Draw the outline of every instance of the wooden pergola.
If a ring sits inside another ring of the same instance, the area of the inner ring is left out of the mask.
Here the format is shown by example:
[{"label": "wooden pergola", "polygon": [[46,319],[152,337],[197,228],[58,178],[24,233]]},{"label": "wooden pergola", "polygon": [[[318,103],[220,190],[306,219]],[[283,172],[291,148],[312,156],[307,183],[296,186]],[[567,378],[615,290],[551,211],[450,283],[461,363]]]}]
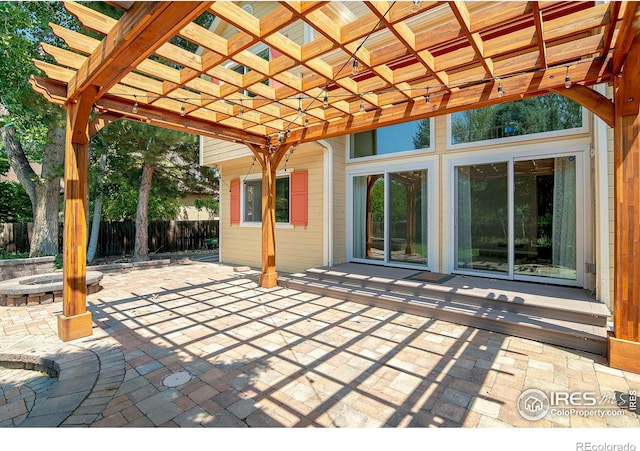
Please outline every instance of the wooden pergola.
[{"label": "wooden pergola", "polygon": [[[43,50],[57,62],[34,61],[46,77],[33,76],[32,87],[68,112],[65,169],[64,283],[63,314],[58,318],[59,336],[66,341],[91,334],[92,320],[86,309],[86,236],[87,144],[91,136],[112,121],[125,118],[205,136],[247,144],[261,165],[263,177],[262,257],[261,286],[270,287],[276,285],[275,242],[275,172],[282,158],[291,145],[553,92],[579,102],[615,130],[615,229],[614,334],[610,337],[610,365],[640,372],[640,143],[638,139],[640,102],[640,41],[637,35],[638,2],[563,2],[365,1],[350,9],[338,1],[280,1],[253,14],[246,2],[145,2],[111,1],[123,14],[116,20],[72,1],[64,5],[84,27],[102,36],[102,40],[51,24],[52,31],[66,44],[59,47],[43,44]],[[603,82],[613,86],[613,101],[589,87]],[[303,28],[309,32],[304,44],[289,37],[292,30]],[[267,60],[257,53],[269,48]]]}]

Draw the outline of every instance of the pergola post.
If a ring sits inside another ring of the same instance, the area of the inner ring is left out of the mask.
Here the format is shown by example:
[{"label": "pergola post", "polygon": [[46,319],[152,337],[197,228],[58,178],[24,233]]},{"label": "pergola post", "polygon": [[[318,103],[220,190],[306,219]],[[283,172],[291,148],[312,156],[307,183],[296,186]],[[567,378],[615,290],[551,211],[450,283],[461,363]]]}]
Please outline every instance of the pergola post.
[{"label": "pergola post", "polygon": [[275,211],[276,171],[271,158],[266,157],[262,166],[262,264],[259,282],[261,287],[270,288],[276,286],[278,274],[276,270],[275,256],[275,228],[276,224]]},{"label": "pergola post", "polygon": [[259,283],[262,288],[271,288],[277,285],[278,274],[276,270],[276,257],[275,238],[276,222],[275,211],[276,189],[276,172],[279,164],[291,145],[283,145],[275,149],[272,148],[264,149],[258,146],[247,144],[261,165],[262,171],[262,256],[261,273],[259,277]]},{"label": "pergola post", "polygon": [[77,103],[67,105],[67,117],[65,149],[64,191],[65,199],[63,244],[63,313],[58,316],[58,336],[65,341],[92,335],[92,318],[86,307],[86,227],[88,152],[88,123],[94,96],[98,89],[89,89],[79,99]]},{"label": "pergola post", "polygon": [[640,91],[636,82],[640,77],[640,38],[636,36],[625,61],[621,75],[614,79],[615,128],[614,133],[614,184],[615,202],[614,243],[615,265],[613,310],[614,316],[614,332],[609,336],[608,356],[610,366],[629,371],[640,372]]}]

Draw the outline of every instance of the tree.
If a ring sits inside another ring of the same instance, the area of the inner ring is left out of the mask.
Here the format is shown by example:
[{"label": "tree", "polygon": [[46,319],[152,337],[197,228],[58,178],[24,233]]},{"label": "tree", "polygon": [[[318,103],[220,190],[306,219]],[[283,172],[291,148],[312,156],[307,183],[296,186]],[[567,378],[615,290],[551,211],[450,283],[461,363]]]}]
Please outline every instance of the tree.
[{"label": "tree", "polygon": [[417,129],[415,134],[413,138],[414,149],[419,149],[426,148],[430,146],[430,120],[431,119],[427,118],[420,121]]},{"label": "tree", "polygon": [[[523,100],[474,109],[452,114],[451,139],[452,144],[466,143],[509,136],[530,134],[555,130],[563,130],[582,126],[581,105],[557,94],[548,94]],[[417,134],[413,141],[419,138]]]},{"label": "tree", "polygon": [[[101,191],[104,197],[104,217],[111,220],[136,219],[136,234],[133,260],[138,261],[149,260],[148,240],[148,224],[150,220],[164,220],[176,218],[179,206],[179,199],[187,193],[200,192],[210,192],[213,185],[213,175],[198,167],[198,142],[196,136],[131,121],[121,120],[111,124],[94,137],[91,144],[93,161],[105,154],[107,161]],[[96,197],[98,184],[92,183],[92,197]]]},{"label": "tree", "polygon": [[[30,200],[32,206],[34,227],[30,247],[30,255],[55,255],[58,251],[58,230],[60,195],[60,180],[64,155],[64,117],[63,110],[47,102],[32,90],[28,82],[29,78],[35,71],[32,58],[47,58],[41,53],[40,42],[50,42],[54,39],[47,25],[51,20],[74,29],[75,21],[64,10],[59,2],[0,2],[0,22],[4,33],[0,41],[0,58],[2,62],[2,73],[0,77],[0,123],[3,145],[9,162]],[[41,162],[42,171],[39,175],[34,172],[28,161]]]}]

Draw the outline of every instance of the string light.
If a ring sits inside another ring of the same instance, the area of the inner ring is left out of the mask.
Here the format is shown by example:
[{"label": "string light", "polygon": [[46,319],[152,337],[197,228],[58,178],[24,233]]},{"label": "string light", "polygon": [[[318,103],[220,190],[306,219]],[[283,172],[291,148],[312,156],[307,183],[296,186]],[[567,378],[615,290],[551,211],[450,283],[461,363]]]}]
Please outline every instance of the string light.
[{"label": "string light", "polygon": [[325,92],[323,100],[323,108],[326,109],[329,105],[328,98],[328,94],[326,89],[325,88]]},{"label": "string light", "polygon": [[352,69],[352,73],[353,75],[357,75],[358,71],[358,61],[355,59],[354,58]]},{"label": "string light", "polygon": [[304,115],[304,113],[302,109],[302,97],[298,97],[299,103],[297,113],[298,117],[303,117]]},{"label": "string light", "polygon": [[[462,89],[482,83],[497,83],[497,97],[504,97],[504,90],[502,86],[500,77],[493,77],[480,79],[474,81],[466,80],[462,82],[442,84],[421,88],[427,90],[424,98],[426,105],[431,104],[430,96],[431,98],[430,88],[436,88],[439,94],[440,88],[447,89],[455,88]],[[302,110],[302,102],[303,98],[308,99],[318,100],[318,96],[314,97],[306,95],[296,94],[296,98],[292,96],[288,97],[276,98],[263,97],[265,101],[276,102],[284,100],[292,100],[297,98],[299,103],[298,110],[298,117],[305,118],[303,125],[305,128],[309,126],[309,120],[307,117],[307,112]],[[243,99],[235,99],[231,97],[222,98],[214,97],[209,98],[200,96],[195,100],[216,100],[228,102],[239,102],[241,106],[237,117],[240,119],[245,111],[243,104]],[[554,69],[559,69],[561,65],[547,67],[546,69],[535,69],[509,74],[501,78],[512,78],[526,75],[534,73],[544,72]],[[400,89],[396,88],[394,89],[385,89],[374,92],[378,94],[397,92],[410,92],[417,88],[412,88]],[[137,95],[133,94],[117,93],[112,94],[123,97],[130,96],[134,98],[134,104],[131,110],[135,114],[139,107],[137,100]],[[569,74],[570,65],[564,64],[566,73],[564,82],[567,88],[573,85],[572,84]],[[181,108],[181,116],[185,116],[186,112],[186,103],[191,98],[183,98]],[[362,113],[366,112],[365,104],[360,94],[359,111]],[[580,64],[589,63],[597,58],[593,58],[575,61],[571,64]],[[171,98],[170,96],[162,95],[147,95],[152,99]],[[335,94],[331,97],[341,97],[345,98],[352,97],[353,94],[346,93],[344,94]],[[328,86],[324,88],[323,100],[329,101]],[[285,136],[290,137],[290,131],[287,127]],[[207,106],[203,106],[202,109],[208,110]],[[357,60],[354,60],[354,65],[357,66]],[[295,124],[291,120],[288,124]],[[96,104],[94,110],[99,108]],[[268,140],[270,136],[265,136]],[[275,137],[272,133],[271,137]]]},{"label": "string light", "polygon": [[413,0],[412,3],[412,10],[413,12],[417,12],[420,8],[420,0]]}]

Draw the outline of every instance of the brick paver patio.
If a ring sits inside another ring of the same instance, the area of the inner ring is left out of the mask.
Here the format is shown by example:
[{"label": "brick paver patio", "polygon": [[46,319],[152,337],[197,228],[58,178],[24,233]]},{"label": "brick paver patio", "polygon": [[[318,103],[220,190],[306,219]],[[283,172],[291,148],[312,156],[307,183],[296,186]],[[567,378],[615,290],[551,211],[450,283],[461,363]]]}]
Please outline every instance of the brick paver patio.
[{"label": "brick paver patio", "polygon": [[[282,288],[259,289],[253,273],[234,272],[232,268],[217,263],[189,261],[182,264],[147,270],[105,273],[101,291],[88,297],[95,326],[93,336],[62,345],[56,334],[56,315],[61,312],[61,305],[0,308],[0,354],[19,342],[32,353],[45,352],[63,354],[69,346],[93,355],[99,370],[89,395],[68,381],[63,391],[55,388],[65,380],[49,382],[25,377],[24,369],[0,370],[0,426],[12,427],[28,420],[30,426],[50,426],[61,401],[73,412],[60,420],[61,425],[104,427],[178,426],[183,427],[498,427],[640,427],[638,414],[604,402],[617,392],[625,394],[640,388],[640,375],[608,368],[606,358],[491,332]],[[517,398],[528,387],[550,392],[594,392],[605,415],[549,415],[538,421],[525,420],[516,409]],[[77,359],[89,358],[79,352]]]}]

